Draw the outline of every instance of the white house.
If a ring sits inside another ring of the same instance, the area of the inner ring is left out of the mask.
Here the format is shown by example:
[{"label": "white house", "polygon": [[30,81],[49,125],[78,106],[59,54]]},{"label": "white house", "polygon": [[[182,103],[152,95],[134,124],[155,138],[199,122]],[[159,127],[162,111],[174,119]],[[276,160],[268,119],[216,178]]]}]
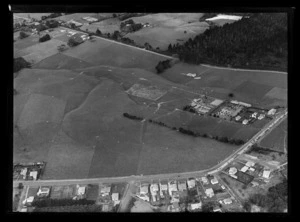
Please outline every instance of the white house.
[{"label": "white house", "polygon": [[198,202],[200,203],[195,203],[191,204],[191,210],[201,209],[202,205],[202,202]]},{"label": "white house", "polygon": [[213,185],[218,183],[217,177],[216,179],[215,177],[211,180],[211,184],[213,184]]},{"label": "white house", "polygon": [[239,171],[243,172],[245,172],[250,168],[248,166],[243,166],[241,170]]},{"label": "white house", "polygon": [[268,169],[266,171],[266,168],[263,172],[263,175],[262,175],[265,179],[269,179],[271,171]]},{"label": "white house", "polygon": [[233,175],[237,173],[237,169],[234,167],[230,167],[229,172],[230,175]]},{"label": "white house", "polygon": [[191,189],[195,187],[196,183],[195,179],[189,179],[188,181],[187,179],[188,188]]},{"label": "white house", "polygon": [[212,188],[209,188],[205,190],[206,195],[211,198],[212,197],[214,196],[214,192]]},{"label": "white house", "polygon": [[223,200],[225,202],[223,203],[227,205],[232,203],[232,202],[231,198],[228,198]]}]

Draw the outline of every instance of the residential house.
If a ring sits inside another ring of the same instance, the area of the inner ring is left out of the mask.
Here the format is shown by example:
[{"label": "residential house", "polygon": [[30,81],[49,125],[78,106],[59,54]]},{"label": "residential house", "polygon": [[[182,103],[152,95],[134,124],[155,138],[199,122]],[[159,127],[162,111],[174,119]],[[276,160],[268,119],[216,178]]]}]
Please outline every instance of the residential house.
[{"label": "residential house", "polygon": [[212,188],[209,188],[205,190],[205,194],[209,197],[210,197],[210,198],[214,196],[214,192]]},{"label": "residential house", "polygon": [[265,169],[263,172],[263,173],[262,177],[266,179],[269,179],[271,171],[269,169]]},{"label": "residential house", "polygon": [[187,186],[186,181],[182,181],[178,183],[178,190],[181,191],[187,190]]},{"label": "residential house", "polygon": [[245,173],[249,168],[248,166],[243,166],[240,171]]},{"label": "residential house", "polygon": [[194,178],[191,178],[187,180],[188,189],[191,189],[195,187],[196,183],[196,182]]},{"label": "residential house", "polygon": [[175,179],[174,181],[170,181],[168,182],[168,186],[169,190],[168,188],[169,194],[171,197],[173,193],[173,192],[178,191],[177,185],[177,181]]},{"label": "residential house", "polygon": [[200,203],[195,203],[191,204],[191,210],[195,210],[203,208],[202,207],[202,202],[198,202]]},{"label": "residential house", "polygon": [[37,193],[37,196],[45,196],[45,197],[49,196],[50,190],[50,188],[48,187],[40,187]]},{"label": "residential house", "polygon": [[235,167],[231,167],[229,170],[229,174],[232,175],[236,174],[237,173],[237,169]]},{"label": "residential house", "polygon": [[211,184],[213,184],[213,185],[218,183],[217,177],[216,179],[215,177],[211,180]]},{"label": "residential house", "polygon": [[227,205],[232,203],[232,199],[230,198],[225,199],[223,200],[224,204],[226,204]]}]

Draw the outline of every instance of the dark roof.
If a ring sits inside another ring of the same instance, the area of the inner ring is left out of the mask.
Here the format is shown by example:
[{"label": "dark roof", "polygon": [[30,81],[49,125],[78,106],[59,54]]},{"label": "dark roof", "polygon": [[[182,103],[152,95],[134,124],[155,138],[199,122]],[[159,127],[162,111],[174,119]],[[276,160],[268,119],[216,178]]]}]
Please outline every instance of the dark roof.
[{"label": "dark roof", "polygon": [[70,37],[76,41],[76,42],[81,43],[83,42],[83,38],[82,40],[81,35],[84,35],[80,33],[77,33],[72,36]]}]

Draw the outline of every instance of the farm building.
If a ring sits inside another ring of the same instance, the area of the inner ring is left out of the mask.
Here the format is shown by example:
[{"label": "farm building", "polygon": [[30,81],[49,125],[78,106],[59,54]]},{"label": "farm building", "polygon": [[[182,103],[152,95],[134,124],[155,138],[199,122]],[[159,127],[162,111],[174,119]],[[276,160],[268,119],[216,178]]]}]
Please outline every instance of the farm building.
[{"label": "farm building", "polygon": [[255,112],[253,113],[252,113],[251,117],[253,118],[257,118],[257,114],[259,113]]},{"label": "farm building", "polygon": [[258,118],[258,120],[260,120],[264,118],[266,116],[264,114],[260,114]]},{"label": "farm building", "polygon": [[211,105],[215,106],[219,106],[223,101],[224,100],[216,99],[210,103]]}]

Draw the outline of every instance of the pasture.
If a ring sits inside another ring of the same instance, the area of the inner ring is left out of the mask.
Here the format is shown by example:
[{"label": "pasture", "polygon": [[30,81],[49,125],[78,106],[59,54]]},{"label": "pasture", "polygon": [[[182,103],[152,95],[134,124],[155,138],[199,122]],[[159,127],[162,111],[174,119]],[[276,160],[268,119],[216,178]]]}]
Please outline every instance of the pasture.
[{"label": "pasture", "polygon": [[14,16],[16,16],[16,18],[24,18],[28,19],[35,18],[33,19],[41,20],[41,17],[44,16],[48,16],[52,13],[14,13]]},{"label": "pasture", "polygon": [[285,120],[282,122],[274,129],[264,138],[263,138],[259,144],[262,148],[263,147],[274,150],[283,152],[286,147],[287,149],[287,120]]},{"label": "pasture", "polygon": [[79,28],[82,29],[80,30],[86,31],[86,29],[91,32],[93,32],[95,33],[98,28],[101,32],[101,33],[106,34],[108,33],[113,34],[115,30],[116,31],[120,31],[120,25],[121,21],[117,18],[108,18],[108,19],[90,24],[85,24]]},{"label": "pasture", "polygon": [[83,60],[94,65],[102,65],[115,66],[125,68],[139,68],[154,72],[155,72],[155,67],[160,60],[165,60],[165,57],[147,52],[142,50],[139,50],[129,46],[120,44],[102,39],[97,38],[94,42],[87,41],[75,47],[63,52],[63,54]]},{"label": "pasture", "polygon": [[130,18],[136,23],[148,23],[151,25],[148,27],[143,27],[142,29],[132,33],[129,33],[125,36],[133,40],[138,44],[143,46],[147,42],[154,48],[158,47],[162,50],[166,50],[169,44],[174,44],[178,43],[180,44],[189,39],[203,32],[208,28],[208,24],[205,22],[199,22],[199,18],[204,14],[202,13],[157,13],[143,16]]}]

